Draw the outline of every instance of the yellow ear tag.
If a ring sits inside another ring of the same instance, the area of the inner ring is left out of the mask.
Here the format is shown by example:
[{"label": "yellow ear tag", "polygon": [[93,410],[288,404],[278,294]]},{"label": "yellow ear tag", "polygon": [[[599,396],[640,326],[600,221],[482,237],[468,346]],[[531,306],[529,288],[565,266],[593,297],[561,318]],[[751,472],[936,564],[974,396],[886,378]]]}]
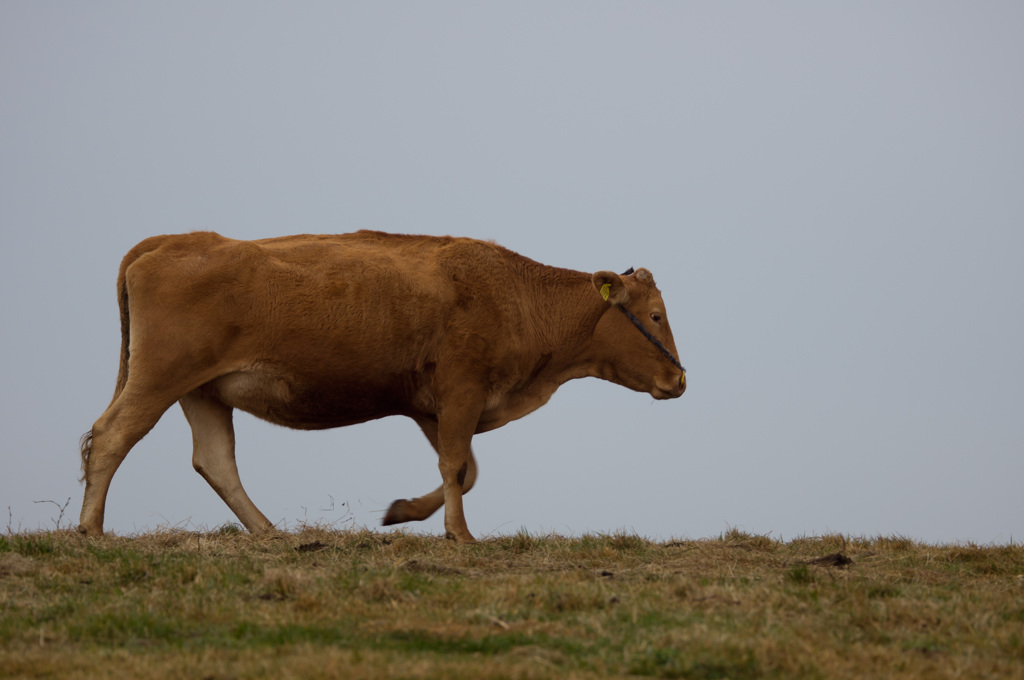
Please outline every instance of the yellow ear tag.
[{"label": "yellow ear tag", "polygon": [[608,301],[610,294],[610,283],[606,283],[601,286],[600,292],[603,300]]}]

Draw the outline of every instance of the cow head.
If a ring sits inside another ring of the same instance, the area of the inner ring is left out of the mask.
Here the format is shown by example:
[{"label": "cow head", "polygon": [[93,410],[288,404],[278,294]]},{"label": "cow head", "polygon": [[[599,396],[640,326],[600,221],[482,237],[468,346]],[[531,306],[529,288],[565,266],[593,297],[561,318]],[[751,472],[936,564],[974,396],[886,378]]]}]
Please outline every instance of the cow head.
[{"label": "cow head", "polygon": [[662,297],[650,272],[645,269],[631,270],[620,276],[609,271],[599,271],[592,276],[594,287],[608,308],[596,325],[594,339],[598,376],[637,391],[646,391],[659,400],[680,397],[686,389],[685,372],[679,364],[678,357]]}]

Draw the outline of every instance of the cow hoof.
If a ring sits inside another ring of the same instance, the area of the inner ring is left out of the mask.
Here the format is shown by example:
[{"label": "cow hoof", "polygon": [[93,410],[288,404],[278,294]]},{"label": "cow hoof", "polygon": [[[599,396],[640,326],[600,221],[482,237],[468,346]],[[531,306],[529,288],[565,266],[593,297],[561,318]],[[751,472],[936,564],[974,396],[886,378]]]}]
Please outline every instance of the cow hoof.
[{"label": "cow hoof", "polygon": [[404,499],[400,499],[394,501],[389,508],[382,522],[382,526],[388,526],[409,521],[409,511],[410,501]]},{"label": "cow hoof", "polygon": [[455,533],[448,531],[445,536],[446,539],[454,541],[459,544],[474,544],[478,542],[471,534],[467,533],[461,536],[455,534]]}]

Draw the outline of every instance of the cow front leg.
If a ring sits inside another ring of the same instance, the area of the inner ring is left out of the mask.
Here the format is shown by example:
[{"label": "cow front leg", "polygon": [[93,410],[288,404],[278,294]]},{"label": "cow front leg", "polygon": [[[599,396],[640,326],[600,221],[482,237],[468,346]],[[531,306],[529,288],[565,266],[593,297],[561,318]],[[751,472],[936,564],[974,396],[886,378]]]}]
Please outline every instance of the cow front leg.
[{"label": "cow front leg", "polygon": [[444,523],[447,537],[461,543],[476,543],[475,539],[469,531],[463,509],[463,495],[469,476],[471,453],[471,441],[479,421],[483,400],[475,398],[463,392],[458,402],[445,404],[438,412],[438,449],[444,507]]},{"label": "cow front leg", "polygon": [[[427,519],[444,504],[443,484],[431,492],[420,497],[409,500],[403,499],[395,500],[389,508],[381,524],[387,526],[412,521],[421,521]],[[417,419],[417,423],[431,444],[435,451],[439,453],[438,436],[438,422],[434,419]],[[469,452],[468,466],[463,485],[462,494],[468,493],[475,483],[477,476],[477,463],[471,448]]]},{"label": "cow front leg", "polygon": [[242,486],[235,461],[235,443],[232,419],[232,409],[218,400],[204,395],[200,389],[186,394],[179,402],[192,430],[193,438],[193,467],[210,485],[234,513],[248,531],[254,534],[273,530],[273,525],[253,503]]}]

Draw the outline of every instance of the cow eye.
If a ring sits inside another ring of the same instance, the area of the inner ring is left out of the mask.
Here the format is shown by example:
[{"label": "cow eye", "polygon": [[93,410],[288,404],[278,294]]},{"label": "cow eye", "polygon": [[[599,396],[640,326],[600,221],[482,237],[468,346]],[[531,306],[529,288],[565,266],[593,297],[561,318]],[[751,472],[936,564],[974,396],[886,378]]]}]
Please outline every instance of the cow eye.
[{"label": "cow eye", "polygon": [[649,315],[652,321],[657,324],[660,324],[662,320],[662,316],[660,313],[654,312]]}]

